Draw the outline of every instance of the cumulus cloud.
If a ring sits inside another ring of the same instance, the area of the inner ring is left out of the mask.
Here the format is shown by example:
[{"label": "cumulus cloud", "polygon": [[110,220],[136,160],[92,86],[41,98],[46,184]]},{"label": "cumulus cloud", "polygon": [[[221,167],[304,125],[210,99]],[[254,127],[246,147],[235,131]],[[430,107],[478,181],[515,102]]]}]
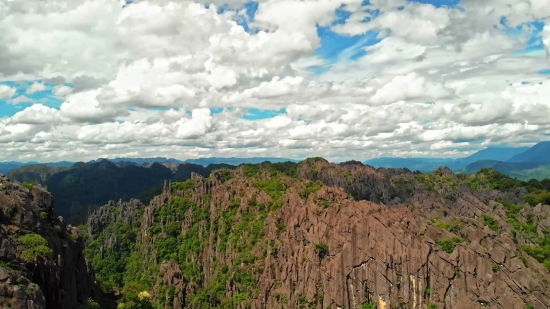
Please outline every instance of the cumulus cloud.
[{"label": "cumulus cloud", "polygon": [[189,139],[195,139],[199,138],[207,133],[211,129],[212,125],[212,119],[211,114],[209,109],[204,108],[202,109],[194,109],[192,112],[192,116],[190,119],[186,118],[182,118],[176,123],[177,129],[176,135],[178,138]]},{"label": "cumulus cloud", "polygon": [[46,90],[46,86],[43,83],[39,82],[34,82],[32,85],[27,88],[26,93],[27,94],[32,94],[36,92],[40,92]]},{"label": "cumulus cloud", "polygon": [[9,85],[0,85],[0,99],[7,99],[13,97],[16,93],[16,88],[8,86]]},{"label": "cumulus cloud", "polygon": [[118,116],[128,115],[128,112],[124,109],[101,108],[97,99],[100,90],[88,90],[90,91],[81,92],[67,96],[66,100],[60,106],[60,116],[75,122],[85,122],[99,123],[113,120]]},{"label": "cumulus cloud", "polygon": [[369,99],[373,104],[382,105],[402,100],[418,99],[431,100],[438,100],[452,95],[452,91],[448,89],[442,84],[429,82],[423,77],[413,72],[405,76],[398,76],[394,78],[388,83],[376,91],[376,93]]},{"label": "cumulus cloud", "polygon": [[546,55],[550,64],[550,24],[546,24],[543,30],[543,35],[542,33],[543,41],[543,42],[546,48]]},{"label": "cumulus cloud", "polygon": [[71,93],[73,90],[74,89],[70,87],[65,85],[58,85],[54,87],[53,86],[52,92],[55,96],[62,97],[64,97]]},{"label": "cumulus cloud", "polygon": [[[550,26],[546,25],[541,35],[547,58],[541,50],[519,53],[535,33],[530,22],[550,17],[550,9],[545,0],[462,0],[457,8],[401,0],[365,2],[358,0],[259,1],[255,15],[250,19],[241,7],[246,1],[236,0],[192,1],[142,0],[123,6],[121,1],[99,0],[72,1],[66,0],[36,1],[6,1],[0,5],[0,80],[31,84],[24,95],[17,96],[17,88],[0,84],[0,99],[12,104],[33,102],[28,96],[51,88],[48,98],[0,120],[0,144],[10,143],[4,150],[6,159],[76,160],[110,156],[168,156],[182,158],[202,156],[270,156],[295,157],[322,155],[336,160],[361,159],[382,155],[399,156],[457,156],[494,143],[529,144],[550,134],[548,120],[550,88],[547,77],[537,73],[548,65],[550,50]],[[346,50],[338,50],[339,45],[319,36],[318,25],[344,36],[360,35],[372,31]],[[350,12],[350,17],[337,23],[337,9]],[[259,119],[247,120],[250,107],[258,111]],[[517,27],[512,36],[500,22],[506,16],[506,27]],[[238,25],[247,19],[249,31]],[[56,98],[62,101],[58,107],[50,102]],[[223,13],[217,13],[220,5],[226,5]],[[316,53],[319,47],[327,53]]]},{"label": "cumulus cloud", "polygon": [[48,107],[40,104],[33,104],[32,106],[28,107],[22,111],[17,113],[11,117],[10,122],[12,124],[53,124],[59,121],[59,111],[53,108]]},{"label": "cumulus cloud", "polygon": [[8,101],[8,103],[16,105],[14,104],[16,104],[32,102],[32,99],[24,95],[19,95],[21,96],[18,96],[13,99]]},{"label": "cumulus cloud", "polygon": [[[334,26],[333,28],[337,33],[349,35],[356,35],[363,34],[370,30],[389,31],[393,35],[410,39],[413,41],[430,44],[436,41],[440,31],[450,24],[450,15],[454,10],[446,8],[436,8],[430,4],[409,4],[404,6],[404,10],[391,10],[381,13],[378,17],[360,10],[355,11],[351,17],[346,23]],[[366,18],[371,18],[374,20],[368,23],[362,22]]]}]

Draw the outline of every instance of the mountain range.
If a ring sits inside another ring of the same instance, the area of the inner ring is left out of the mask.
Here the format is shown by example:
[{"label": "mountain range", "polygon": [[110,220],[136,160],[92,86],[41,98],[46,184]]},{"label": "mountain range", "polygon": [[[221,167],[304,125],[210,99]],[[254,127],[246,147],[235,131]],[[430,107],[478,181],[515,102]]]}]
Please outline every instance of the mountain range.
[{"label": "mountain range", "polygon": [[[541,179],[550,176],[550,141],[539,143],[532,147],[490,147],[480,150],[466,158],[434,158],[428,157],[413,158],[383,157],[370,159],[362,162],[377,168],[383,167],[388,168],[406,168],[423,172],[430,172],[441,166],[446,166],[456,172],[474,172],[483,167],[493,167],[505,174],[523,179],[531,177]],[[173,170],[178,164],[189,163],[207,166],[211,164],[225,164],[237,166],[241,164],[256,164],[264,162],[298,162],[299,160],[289,158],[261,157],[242,158],[234,157],[227,158],[219,157],[213,157],[181,160],[163,157],[141,158],[132,158],[118,157],[120,158],[108,159],[102,158],[90,161],[87,163],[96,163],[104,160],[108,160],[121,167],[129,165],[149,166],[153,163],[160,163],[166,166],[172,166]],[[20,162],[0,162],[0,173],[6,174],[10,171],[28,165],[42,165],[52,168],[67,168],[74,166],[74,162],[61,161],[52,163]]]},{"label": "mountain range", "polygon": [[[87,163],[76,163],[70,167],[49,167],[45,165],[28,165],[9,172],[8,177],[22,183],[39,184],[48,189],[56,197],[56,213],[60,215],[73,224],[82,223],[87,213],[94,208],[104,204],[110,200],[127,200],[133,197],[139,198],[146,203],[155,195],[160,193],[164,180],[179,181],[184,181],[190,178],[192,173],[208,176],[212,170],[224,167],[235,168],[231,165],[215,164],[206,166],[186,163],[173,165],[169,160],[162,163],[153,163],[142,166],[135,164],[124,164],[120,166],[113,162],[103,159],[104,160]],[[123,163],[127,161],[118,161]]]},{"label": "mountain range", "polygon": [[38,185],[20,184],[0,175],[0,304],[6,308],[64,309],[117,308],[329,308],[370,309],[379,308],[452,309],[511,308],[545,309],[550,307],[550,180],[524,182],[485,168],[471,175],[457,174],[443,167],[424,174],[406,169],[376,168],[354,161],[332,164],[321,158],[311,158],[300,162],[245,164],[232,169],[224,165],[207,173],[202,165],[183,164],[175,173],[157,162],[148,168],[137,166],[120,167],[106,160],[58,173],[70,184],[64,190],[69,191],[92,185],[85,176],[93,172],[95,182],[111,184],[114,179],[133,181],[124,175],[146,178],[148,169],[161,176],[180,174],[185,181],[166,181],[148,204],[132,198],[121,201],[110,201],[92,210],[81,227],[68,226],[57,214],[57,198]]},{"label": "mountain range", "polygon": [[493,168],[504,174],[514,177],[527,180],[531,178],[542,179],[550,176],[550,142],[541,142],[532,147],[490,147],[479,151],[468,157],[462,158],[401,158],[389,157],[377,158],[364,161],[364,163],[374,167],[397,168],[406,168],[423,172],[430,172],[441,166],[446,166],[456,172],[472,173],[477,171],[482,168],[488,167]]},{"label": "mountain range", "polygon": [[[273,163],[280,162],[299,162],[296,160],[287,158],[265,157],[235,158],[237,157],[225,158],[212,157],[182,160],[171,158],[162,157],[142,158],[118,157],[113,159],[99,158],[86,163],[96,163],[105,160],[111,161],[118,166],[135,165],[147,166],[153,163],[159,163],[166,164],[170,163],[175,164],[189,163],[198,164],[205,166],[212,164],[228,164],[237,166],[238,165],[248,163],[254,164],[268,161]],[[8,162],[0,162],[0,173],[5,174],[12,170],[29,165],[43,165],[49,167],[70,167],[77,163],[82,164],[86,162],[73,162],[65,161],[46,163],[32,162],[22,162],[10,161]]]},{"label": "mountain range", "polygon": [[[233,170],[238,164],[256,164],[260,162],[280,162],[295,163],[295,160],[280,158],[209,158],[190,160],[184,163],[176,159],[160,158],[117,158],[112,160],[103,159],[91,161],[87,163],[81,162],[68,166],[67,162],[27,165],[12,170],[6,175],[22,183],[39,184],[47,188],[56,198],[56,212],[74,225],[83,223],[86,216],[89,212],[111,200],[127,200],[132,197],[139,198],[143,203],[147,203],[156,195],[160,194],[164,180],[180,182],[189,179],[192,173],[206,177],[214,170],[224,167]],[[365,161],[365,163],[374,167],[395,168],[406,168],[413,171],[430,172],[440,166],[448,166],[452,171],[471,174],[485,168],[491,168],[511,177],[527,180],[532,178],[539,179],[550,178],[550,159],[544,155],[548,150],[548,141],[529,148],[514,148],[498,147],[484,149],[467,158],[459,159],[413,158],[382,158]],[[535,162],[516,162],[530,158]]]}]

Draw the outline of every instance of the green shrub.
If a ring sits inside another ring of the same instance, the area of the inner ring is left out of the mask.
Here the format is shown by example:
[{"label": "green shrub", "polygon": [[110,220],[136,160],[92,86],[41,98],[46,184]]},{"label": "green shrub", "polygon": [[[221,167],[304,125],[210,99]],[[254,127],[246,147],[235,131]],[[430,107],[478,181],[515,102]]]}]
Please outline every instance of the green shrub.
[{"label": "green shrub", "polygon": [[323,243],[318,243],[316,244],[315,245],[315,251],[318,253],[319,257],[323,258],[325,256],[329,254],[329,248],[327,244]]},{"label": "green shrub", "polygon": [[427,308],[428,309],[437,309],[437,305],[432,303],[430,303]]},{"label": "green shrub", "polygon": [[90,297],[89,299],[85,301],[82,305],[79,306],[79,309],[91,309],[100,308],[100,305],[92,299]]},{"label": "green shrub", "polygon": [[48,246],[48,242],[41,236],[37,234],[27,234],[19,237],[19,241],[27,248],[22,251],[21,257],[27,261],[32,261],[39,256],[41,256],[48,259],[52,257],[53,252]]},{"label": "green shrub", "polygon": [[323,186],[323,184],[319,181],[316,181],[312,182],[306,182],[303,187],[301,191],[300,189],[299,196],[302,198],[308,198],[310,194],[315,193],[320,190]]},{"label": "green shrub", "polygon": [[22,183],[23,187],[27,188],[28,190],[32,190],[36,185],[36,183],[35,182],[31,183],[27,182],[24,182]]},{"label": "green shrub", "polygon": [[249,178],[258,176],[259,174],[259,170],[257,165],[251,164],[244,164],[243,171],[245,176]]},{"label": "green shrub", "polygon": [[461,243],[465,240],[459,237],[449,237],[451,238],[446,238],[438,240],[438,244],[439,244],[442,250],[450,254],[453,252],[456,245]]},{"label": "green shrub", "polygon": [[539,237],[534,240],[535,245],[523,245],[522,248],[525,252],[534,258],[546,267],[550,272],[550,232],[546,232],[543,237]]},{"label": "green shrub", "polygon": [[497,264],[492,264],[492,270],[493,272],[497,272],[499,269],[499,265]]},{"label": "green shrub", "polygon": [[376,303],[373,301],[369,302],[366,302],[361,305],[361,309],[376,309],[377,307]]},{"label": "green shrub", "polygon": [[443,221],[438,221],[434,223],[434,226],[438,227],[438,228],[447,230],[452,232],[455,233],[459,232],[462,228],[463,224],[460,220],[456,219],[451,220]]},{"label": "green shrub", "polygon": [[276,200],[284,194],[286,190],[286,186],[285,183],[278,178],[274,177],[275,178],[271,178],[264,181],[254,181],[252,185],[252,186],[258,189],[259,190],[263,191],[267,194],[274,200]]},{"label": "green shrub", "polygon": [[498,232],[500,229],[498,222],[492,217],[488,215],[484,214],[482,214],[481,217],[483,218],[484,224],[484,225],[489,227],[492,230],[496,232]]}]

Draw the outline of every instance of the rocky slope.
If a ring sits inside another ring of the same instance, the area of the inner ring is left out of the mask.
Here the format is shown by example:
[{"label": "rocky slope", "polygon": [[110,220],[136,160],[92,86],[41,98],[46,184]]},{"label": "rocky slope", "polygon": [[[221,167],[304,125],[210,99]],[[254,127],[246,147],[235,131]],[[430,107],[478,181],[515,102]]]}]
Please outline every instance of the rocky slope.
[{"label": "rocky slope", "polygon": [[242,166],[233,171],[223,170],[213,172],[208,179],[197,175],[182,183],[165,183],[163,192],[146,206],[135,200],[128,203],[111,203],[97,210],[88,219],[88,242],[86,253],[92,260],[103,288],[118,296],[119,307],[128,308],[138,305],[159,308],[375,308],[383,309],[404,308],[418,309],[453,308],[550,308],[550,302],[547,243],[550,213],[550,207],[543,205],[529,206],[524,199],[535,205],[546,189],[538,183],[526,185],[488,170],[473,176],[456,176],[449,169],[441,168],[428,175],[416,174],[404,169],[375,169],[357,162],[347,162],[335,166],[318,157],[299,163],[285,163]]},{"label": "rocky slope", "polygon": [[54,201],[52,196],[39,186],[25,187],[0,175],[0,307],[22,309],[63,309],[86,308],[101,296],[101,292],[94,282],[94,276],[91,266],[84,258],[82,236],[77,229],[66,225],[61,217],[56,217],[53,211]]}]

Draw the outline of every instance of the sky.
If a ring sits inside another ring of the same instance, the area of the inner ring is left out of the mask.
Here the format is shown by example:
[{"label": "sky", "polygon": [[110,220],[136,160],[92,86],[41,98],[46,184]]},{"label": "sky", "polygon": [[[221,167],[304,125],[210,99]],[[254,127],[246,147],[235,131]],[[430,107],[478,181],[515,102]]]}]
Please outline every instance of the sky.
[{"label": "sky", "polygon": [[550,0],[273,0],[253,2],[238,0],[173,1],[63,0],[0,0],[0,161],[80,161],[106,157],[170,157],[180,159],[203,157],[272,157],[301,158],[319,156],[336,161],[361,160],[384,156],[409,157],[461,157],[490,146],[528,146],[550,139]]}]

